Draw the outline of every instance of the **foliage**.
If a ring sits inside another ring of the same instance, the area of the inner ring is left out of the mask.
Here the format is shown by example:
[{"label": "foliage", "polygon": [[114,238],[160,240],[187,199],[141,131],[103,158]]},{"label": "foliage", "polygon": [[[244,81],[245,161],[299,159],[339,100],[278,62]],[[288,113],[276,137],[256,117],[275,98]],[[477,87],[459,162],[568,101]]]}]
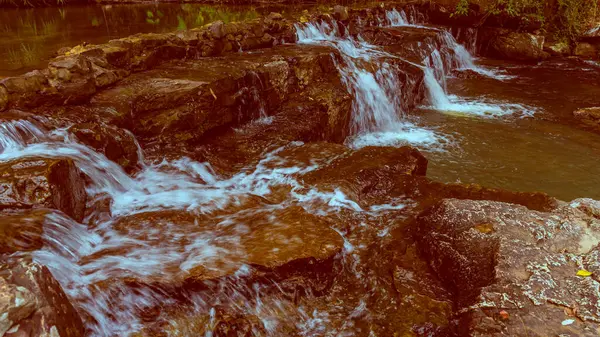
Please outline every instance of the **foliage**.
[{"label": "foliage", "polygon": [[584,33],[589,24],[597,15],[598,2],[591,0],[558,0],[558,14],[555,23],[559,37],[574,41],[580,34]]},{"label": "foliage", "polygon": [[[554,33],[558,39],[574,41],[585,30],[591,21],[596,17],[598,4],[597,0],[493,0],[491,5],[488,9],[488,15],[494,15],[520,18],[523,23],[541,23],[546,30]],[[452,16],[467,15],[469,8],[469,0],[459,0]]]}]

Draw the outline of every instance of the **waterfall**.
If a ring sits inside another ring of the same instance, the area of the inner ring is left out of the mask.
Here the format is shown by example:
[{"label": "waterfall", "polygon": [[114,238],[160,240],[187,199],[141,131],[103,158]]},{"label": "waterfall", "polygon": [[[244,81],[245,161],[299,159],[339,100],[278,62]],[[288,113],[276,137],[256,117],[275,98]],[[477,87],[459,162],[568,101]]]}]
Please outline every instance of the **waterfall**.
[{"label": "waterfall", "polygon": [[[371,145],[390,145],[408,143],[426,146],[438,143],[437,135],[432,131],[418,127],[404,118],[404,113],[401,108],[401,102],[402,96],[400,83],[393,65],[385,61],[385,57],[394,57],[360,39],[356,39],[340,32],[335,24],[331,25],[325,22],[319,23],[309,23],[295,26],[299,43],[328,45],[338,50],[342,58],[343,62],[337,64],[341,77],[353,99],[352,116],[348,144],[356,148]],[[397,12],[389,16],[394,20],[405,20],[403,16]]]}]

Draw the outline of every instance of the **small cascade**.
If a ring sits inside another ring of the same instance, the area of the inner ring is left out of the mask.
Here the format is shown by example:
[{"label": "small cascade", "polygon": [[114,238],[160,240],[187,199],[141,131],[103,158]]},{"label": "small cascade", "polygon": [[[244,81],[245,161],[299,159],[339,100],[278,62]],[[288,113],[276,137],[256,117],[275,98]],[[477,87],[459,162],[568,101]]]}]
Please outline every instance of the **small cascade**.
[{"label": "small cascade", "polygon": [[[355,147],[361,147],[369,145],[388,145],[406,143],[418,144],[427,146],[437,143],[437,136],[431,131],[417,127],[404,118],[404,113],[401,108],[401,102],[402,96],[400,83],[393,65],[387,62],[382,58],[392,56],[363,41],[341,33],[336,26],[323,22],[297,25],[296,29],[299,43],[314,44],[325,44],[338,50],[344,62],[337,65],[341,76],[346,85],[349,92],[354,96],[349,144]],[[402,14],[396,13],[388,15],[395,20],[404,20]]]},{"label": "small cascade", "polygon": [[30,143],[34,143],[42,140],[46,138],[45,134],[41,127],[30,121],[26,120],[18,120],[14,121],[10,121],[0,124],[0,152],[10,152],[18,150]]}]

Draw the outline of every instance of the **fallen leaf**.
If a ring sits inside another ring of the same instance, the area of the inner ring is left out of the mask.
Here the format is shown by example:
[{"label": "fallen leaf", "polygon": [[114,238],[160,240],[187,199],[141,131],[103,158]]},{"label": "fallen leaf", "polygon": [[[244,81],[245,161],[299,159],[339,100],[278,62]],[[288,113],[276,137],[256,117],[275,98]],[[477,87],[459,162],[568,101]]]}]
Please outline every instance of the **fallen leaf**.
[{"label": "fallen leaf", "polygon": [[474,229],[475,229],[480,232],[486,234],[488,234],[494,231],[493,225],[485,223],[484,224],[480,224],[475,226]]},{"label": "fallen leaf", "polygon": [[209,88],[210,92],[214,98],[216,101],[217,99],[217,97],[212,89],[213,88]]},{"label": "fallen leaf", "polygon": [[574,323],[576,321],[573,319],[567,319],[561,322],[563,323],[560,323],[564,326],[570,325]]},{"label": "fallen leaf", "polygon": [[510,316],[508,312],[504,310],[503,310],[499,312],[499,314],[502,320],[508,320]]},{"label": "fallen leaf", "polygon": [[578,271],[576,275],[582,277],[588,277],[592,275],[593,273],[583,269],[582,269]]}]

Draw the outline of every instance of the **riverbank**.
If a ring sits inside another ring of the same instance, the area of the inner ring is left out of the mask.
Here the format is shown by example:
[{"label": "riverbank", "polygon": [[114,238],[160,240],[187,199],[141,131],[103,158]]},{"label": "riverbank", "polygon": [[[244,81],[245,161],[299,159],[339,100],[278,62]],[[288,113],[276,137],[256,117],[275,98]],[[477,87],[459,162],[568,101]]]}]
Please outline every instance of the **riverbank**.
[{"label": "riverbank", "polygon": [[[0,300],[8,314],[0,316],[0,332],[8,336],[28,335],[93,336],[218,336],[243,335],[266,336],[489,336],[568,333],[594,337],[600,329],[598,258],[600,238],[597,201],[581,198],[600,190],[597,171],[600,137],[554,120],[580,104],[600,104],[593,81],[597,72],[560,59],[543,61],[543,43],[532,40],[516,49],[507,35],[495,35],[493,52],[505,58],[532,56],[536,64],[472,58],[485,34],[471,28],[430,25],[427,13],[416,6],[378,6],[362,8],[333,7],[329,13],[300,11],[297,17],[274,13],[243,22],[216,21],[202,27],[161,34],[142,34],[66,49],[44,69],[0,80],[0,182],[4,188],[0,200]],[[530,33],[510,32],[527,39]],[[566,105],[557,92],[569,97]]]}]

